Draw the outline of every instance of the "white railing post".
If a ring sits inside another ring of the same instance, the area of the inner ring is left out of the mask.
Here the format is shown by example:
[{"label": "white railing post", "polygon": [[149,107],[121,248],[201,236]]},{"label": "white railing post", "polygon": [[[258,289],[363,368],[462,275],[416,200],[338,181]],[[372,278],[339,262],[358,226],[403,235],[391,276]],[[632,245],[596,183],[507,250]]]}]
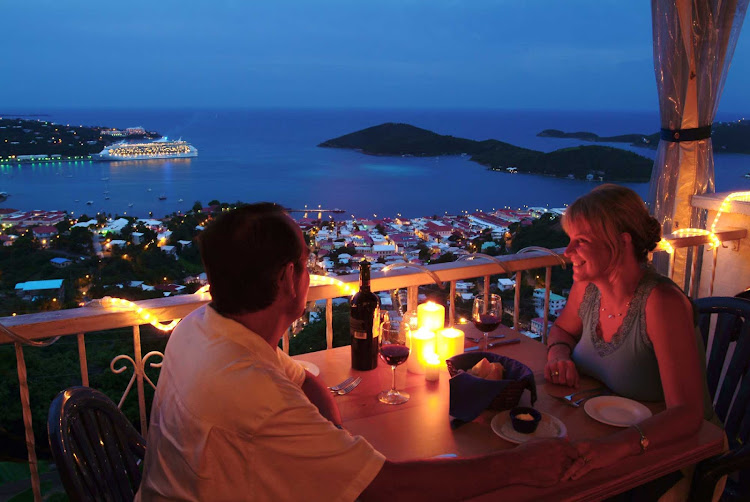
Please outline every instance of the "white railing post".
[{"label": "white railing post", "polygon": [[712,269],[711,280],[709,286],[709,297],[714,295],[713,294],[714,285],[716,274],[717,263],[718,257],[718,252],[719,248],[714,246],[713,253],[713,264]]},{"label": "white railing post", "polygon": [[84,334],[80,332],[77,336],[77,341],[79,357],[79,362],[81,373],[81,380],[83,386],[89,386],[89,377],[87,365],[87,357],[86,352]]},{"label": "white railing post", "polygon": [[32,423],[32,415],[30,405],[30,398],[28,386],[27,370],[24,357],[22,344],[14,343],[17,362],[17,369],[24,427],[25,431],[25,435],[31,478],[32,490],[35,502],[41,502],[42,498],[41,493],[37,459],[35,448],[35,441]]},{"label": "white railing post", "polygon": [[134,369],[136,377],[136,385],[138,396],[139,411],[141,427],[141,434],[145,437],[147,434],[147,419],[145,399],[144,388],[144,375],[145,369],[143,364],[141,347],[140,330],[138,325],[134,325],[133,329],[134,355]]},{"label": "white railing post", "polygon": [[551,287],[551,276],[552,268],[548,266],[545,270],[545,290],[544,311],[544,315],[541,338],[542,343],[546,345],[547,341],[547,334],[549,319],[548,321],[549,313],[549,306]]},{"label": "white railing post", "polygon": [[418,303],[418,286],[409,286],[407,289],[407,311],[411,312],[412,311],[416,311]]},{"label": "white railing post", "polygon": [[449,318],[449,322],[448,327],[453,327],[455,319],[455,310],[456,288],[456,281],[450,281],[449,296],[449,310],[448,314]]},{"label": "white railing post", "polygon": [[520,293],[522,277],[522,271],[516,271],[516,279],[514,299],[514,305],[513,326],[515,330],[519,331],[519,321],[520,299]]},{"label": "white railing post", "polygon": [[333,349],[333,304],[332,299],[326,299],[326,311],[325,315],[326,323],[326,345],[327,349]]},{"label": "white railing post", "polygon": [[697,298],[698,294],[698,276],[697,271],[698,269],[699,251],[702,251],[702,246],[693,246],[692,251],[691,269],[690,282],[688,288],[688,296],[693,299]]}]

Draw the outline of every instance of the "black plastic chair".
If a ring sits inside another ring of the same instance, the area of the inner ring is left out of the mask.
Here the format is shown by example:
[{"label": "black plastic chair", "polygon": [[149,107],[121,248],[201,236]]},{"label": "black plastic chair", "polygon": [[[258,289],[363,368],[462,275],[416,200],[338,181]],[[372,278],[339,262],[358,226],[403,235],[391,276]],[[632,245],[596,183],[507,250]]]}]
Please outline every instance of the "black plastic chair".
[{"label": "black plastic chair", "polygon": [[[718,417],[724,424],[730,448],[728,452],[698,463],[692,486],[691,499],[696,502],[710,501],[717,481],[724,475],[729,475],[722,499],[726,501],[750,500],[750,415],[750,300],[730,297],[710,297],[697,300],[699,325],[708,354],[707,371],[707,382],[710,393],[714,400],[714,409]],[[715,314],[716,320],[711,339],[711,319]]]},{"label": "black plastic chair", "polygon": [[48,432],[51,451],[67,494],[72,501],[132,501],[141,481],[140,464],[145,454],[145,441],[114,403],[104,394],[88,387],[72,387],[60,393],[52,402],[48,417]]}]

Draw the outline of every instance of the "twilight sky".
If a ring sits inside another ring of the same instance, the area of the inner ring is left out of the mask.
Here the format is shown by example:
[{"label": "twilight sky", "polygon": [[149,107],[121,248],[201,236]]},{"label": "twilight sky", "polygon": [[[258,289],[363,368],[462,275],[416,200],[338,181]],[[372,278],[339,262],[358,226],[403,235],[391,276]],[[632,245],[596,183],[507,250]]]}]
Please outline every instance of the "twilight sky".
[{"label": "twilight sky", "polygon": [[[208,107],[517,108],[612,110],[653,110],[658,107],[653,69],[650,2],[613,0],[130,0],[122,2],[83,0],[10,0],[1,2],[3,71],[0,80],[0,109],[59,107],[203,108]],[[750,74],[750,38],[747,26],[740,37],[718,111],[730,113],[750,112],[750,94],[745,92]]]}]

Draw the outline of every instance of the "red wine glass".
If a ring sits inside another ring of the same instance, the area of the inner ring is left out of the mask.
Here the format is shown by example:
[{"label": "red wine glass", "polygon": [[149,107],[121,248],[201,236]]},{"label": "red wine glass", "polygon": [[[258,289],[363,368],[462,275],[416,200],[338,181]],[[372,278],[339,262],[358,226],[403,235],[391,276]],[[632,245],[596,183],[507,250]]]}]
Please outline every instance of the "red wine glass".
[{"label": "red wine glass", "polygon": [[388,404],[402,404],[409,400],[409,394],[405,392],[396,390],[396,367],[404,363],[409,358],[411,343],[410,328],[408,323],[395,320],[386,320],[381,323],[380,329],[379,346],[379,354],[381,358],[385,363],[390,365],[392,370],[392,382],[391,389],[382,391],[378,395],[378,400],[383,403]]},{"label": "red wine glass", "polygon": [[490,294],[486,295],[482,294],[474,298],[472,313],[472,321],[477,329],[483,333],[483,347],[486,351],[488,348],[489,333],[495,330],[500,325],[502,318],[502,301],[500,296],[496,294]]}]

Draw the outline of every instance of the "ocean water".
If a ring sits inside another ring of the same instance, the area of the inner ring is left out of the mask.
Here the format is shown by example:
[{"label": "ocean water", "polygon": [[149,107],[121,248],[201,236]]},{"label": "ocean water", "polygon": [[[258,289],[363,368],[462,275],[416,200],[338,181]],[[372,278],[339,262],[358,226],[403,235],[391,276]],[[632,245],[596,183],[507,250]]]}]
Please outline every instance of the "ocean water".
[{"label": "ocean water", "polygon": [[[561,207],[590,190],[596,183],[519,174],[495,173],[463,157],[413,158],[367,156],[357,152],[316,147],[322,141],[385,122],[403,122],[444,134],[480,140],[491,138],[546,152],[583,143],[579,141],[536,137],[537,132],[549,128],[571,131],[591,131],[601,135],[629,133],[653,133],[660,127],[657,113],[529,111],[515,110],[74,110],[51,110],[2,110],[19,114],[44,113],[43,119],[63,124],[125,128],[139,126],[191,142],[199,151],[199,157],[191,159],[120,162],[94,162],[27,164],[0,168],[0,190],[11,195],[1,206],[22,209],[61,209],[77,214],[109,213],[160,217],[170,213],[189,210],[196,201],[273,201],[294,209],[341,208],[347,213],[336,217],[404,216],[409,217],[508,207],[538,206]],[[750,189],[750,181],[742,176],[750,170],[750,156],[719,154],[715,155],[717,191]],[[614,144],[653,159],[656,151]],[[646,183],[628,185],[646,198],[648,187]],[[739,116],[724,115],[720,120],[733,120]]]}]

